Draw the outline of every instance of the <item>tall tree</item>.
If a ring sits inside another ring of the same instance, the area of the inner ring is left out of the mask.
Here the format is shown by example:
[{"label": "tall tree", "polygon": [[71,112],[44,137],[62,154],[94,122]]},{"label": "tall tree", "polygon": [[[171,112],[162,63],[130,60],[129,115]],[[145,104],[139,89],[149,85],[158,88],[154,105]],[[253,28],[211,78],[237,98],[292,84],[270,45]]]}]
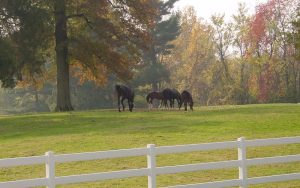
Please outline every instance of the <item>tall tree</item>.
[{"label": "tall tree", "polygon": [[257,8],[256,13],[251,24],[250,36],[253,40],[251,48],[255,53],[256,63],[258,70],[257,80],[258,84],[258,98],[260,102],[274,101],[282,100],[282,98],[290,102],[296,101],[296,87],[297,69],[296,62],[292,59],[291,48],[292,47],[288,42],[288,33],[291,29],[291,21],[295,16],[296,11],[295,0],[270,0],[266,3],[260,4]]},{"label": "tall tree", "polygon": [[[149,38],[148,35],[153,25],[153,19],[156,15],[156,0],[144,1],[135,0],[133,1],[113,1],[109,0],[99,1],[90,0],[86,1],[70,0],[49,0],[45,1],[39,0],[2,0],[1,13],[0,18],[5,19],[6,23],[12,22],[16,29],[12,34],[6,33],[6,38],[12,39],[14,43],[21,44],[26,50],[28,55],[33,61],[23,61],[29,59],[22,55],[16,62],[21,62],[19,68],[26,66],[32,68],[33,72],[39,72],[41,66],[45,61],[41,54],[46,51],[46,46],[54,46],[48,44],[55,43],[55,59],[57,70],[57,111],[68,111],[73,109],[71,104],[69,83],[70,75],[70,64],[78,64],[83,70],[89,71],[95,78],[101,73],[107,75],[114,74],[122,79],[129,79],[132,75],[132,66],[140,60],[140,48],[144,48]],[[22,48],[17,51],[22,53]]]},{"label": "tall tree", "polygon": [[249,36],[250,28],[250,18],[247,14],[247,10],[244,4],[239,3],[238,13],[235,15],[233,15],[234,22],[233,23],[233,28],[235,33],[234,38],[233,45],[237,48],[238,52],[239,59],[238,63],[240,69],[239,76],[239,90],[238,97],[239,103],[244,104],[248,102],[249,100],[248,84],[249,76],[249,68],[248,64],[250,43],[251,40]]},{"label": "tall tree", "polygon": [[156,6],[159,12],[155,19],[155,26],[151,32],[151,41],[149,51],[145,53],[145,60],[149,63],[145,70],[147,75],[152,75],[153,78],[151,79],[152,89],[157,91],[158,87],[158,84],[160,81],[168,79],[168,72],[165,67],[161,64],[163,61],[164,55],[169,54],[174,45],[169,44],[178,36],[179,32],[179,14],[171,13],[172,9],[174,5],[178,0],[170,0],[164,1],[160,0]]},{"label": "tall tree", "polygon": [[298,69],[298,81],[296,77],[296,82],[299,82],[296,84],[297,92],[297,100],[299,103],[300,99],[300,2],[298,5],[297,11],[298,10],[297,16],[293,22],[293,31],[290,36],[291,40],[290,40],[291,42],[294,46],[294,56],[296,64],[296,66]]},{"label": "tall tree", "polygon": [[0,40],[3,41],[2,45],[6,45],[8,48],[2,48],[3,56],[1,57],[10,56],[14,58],[7,58],[1,61],[2,66],[1,71],[6,72],[2,75],[10,75],[10,77],[2,81],[2,86],[15,86],[17,80],[22,80],[22,69],[26,69],[32,73],[40,71],[40,67],[45,61],[45,54],[41,52],[46,49],[49,44],[49,34],[52,30],[49,26],[49,21],[45,22],[43,20],[50,20],[46,10],[40,8],[40,6],[30,6],[31,1],[10,1],[2,0],[0,6],[0,25],[1,31]]},{"label": "tall tree", "polygon": [[214,46],[212,41],[213,35],[212,28],[204,23],[205,22],[197,17],[196,12],[192,7],[188,7],[181,13],[180,22],[180,35],[171,43],[175,46],[167,60],[167,66],[171,73],[171,81],[173,86],[181,90],[189,90],[193,95],[195,99],[199,99],[201,103],[206,104],[209,97],[209,93],[208,89],[210,85],[209,81],[211,66],[215,60],[214,53]]},{"label": "tall tree", "polygon": [[15,85],[14,77],[16,76],[17,70],[17,64],[15,56],[12,54],[14,54],[14,50],[10,40],[8,39],[0,39],[0,79],[2,87],[14,87]]},{"label": "tall tree", "polygon": [[56,111],[68,111],[73,110],[73,108],[71,104],[70,93],[70,83],[69,79],[70,79],[69,73],[70,75],[68,60],[68,46],[67,25],[66,4],[66,0],[55,0],[54,4],[55,24],[55,45],[56,43],[55,49],[56,53],[57,71],[57,104]]},{"label": "tall tree", "polygon": [[227,58],[229,52],[229,48],[233,40],[232,24],[228,23],[225,23],[224,16],[225,18],[225,14],[221,15],[213,15],[211,18],[213,25],[213,26],[215,33],[214,39],[215,43],[215,46],[217,50],[217,55],[219,60],[223,67],[226,80],[231,81],[233,81],[231,76],[230,73]]}]

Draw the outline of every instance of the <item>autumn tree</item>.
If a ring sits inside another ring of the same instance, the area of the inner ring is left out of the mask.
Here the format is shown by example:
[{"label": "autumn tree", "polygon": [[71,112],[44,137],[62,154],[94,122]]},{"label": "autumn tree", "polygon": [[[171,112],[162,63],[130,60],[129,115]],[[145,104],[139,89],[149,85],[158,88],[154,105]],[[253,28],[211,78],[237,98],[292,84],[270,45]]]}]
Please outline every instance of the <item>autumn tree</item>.
[{"label": "autumn tree", "polygon": [[233,71],[231,70],[232,64],[232,49],[234,41],[234,35],[233,26],[231,22],[225,21],[225,14],[216,14],[211,17],[212,25],[214,32],[214,37],[213,39],[216,52],[217,61],[219,65],[215,67],[215,71],[213,72],[213,76],[215,84],[214,92],[216,96],[220,97],[220,104],[231,102],[235,102],[239,91],[237,91],[236,83],[236,79],[234,77]]},{"label": "autumn tree", "polygon": [[300,10],[300,2],[298,5],[297,11],[298,9],[298,13],[296,17],[293,22],[293,29],[291,33],[290,34],[290,42],[294,47],[294,54],[293,56],[295,60],[296,64],[295,67],[298,69],[295,71],[298,71],[298,78],[297,76],[295,80],[296,84],[296,90],[297,90],[296,94],[297,98],[297,102],[299,102],[300,100]]},{"label": "autumn tree", "polygon": [[225,14],[221,14],[223,15],[214,15],[210,18],[213,24],[214,33],[214,40],[218,58],[223,67],[224,71],[223,72],[225,76],[225,77],[228,81],[232,81],[232,78],[230,74],[229,67],[227,59],[229,51],[229,48],[232,43],[233,39],[232,24],[230,23],[225,23],[224,16],[225,18]]},{"label": "autumn tree", "polygon": [[202,103],[206,104],[209,98],[209,93],[211,85],[210,79],[211,67],[215,59],[214,56],[214,51],[212,39],[213,35],[212,28],[204,23],[205,22],[197,17],[196,12],[192,7],[188,7],[181,13],[180,22],[180,27],[181,33],[172,43],[175,47],[171,50],[171,54],[167,56],[165,64],[166,64],[171,73],[171,82],[172,86],[177,88],[181,91],[185,89],[190,91],[193,95],[196,100]]},{"label": "autumn tree", "polygon": [[[17,30],[10,33],[6,32],[9,28],[1,23],[1,28],[5,27],[5,33],[5,39],[11,40],[13,44],[17,44],[17,48],[13,45],[13,49],[17,49],[16,53],[18,58],[15,60],[19,66],[15,69],[10,69],[14,73],[26,66],[31,68],[33,72],[39,72],[41,67],[45,61],[45,56],[44,52],[53,46],[55,50],[55,59],[57,70],[57,111],[68,111],[73,109],[70,97],[70,64],[76,65],[84,71],[89,71],[96,78],[99,74],[104,74],[103,78],[110,74],[115,74],[121,79],[129,79],[132,75],[132,66],[140,60],[140,49],[145,47],[148,39],[149,30],[153,24],[153,18],[156,14],[155,1],[112,1],[108,0],[102,1],[79,1],[53,0],[45,1],[33,0],[29,1],[25,0],[3,0],[1,6],[0,19],[4,19],[5,23],[13,22],[14,28]],[[8,57],[5,65],[14,60]],[[11,76],[14,80],[16,76]]]},{"label": "autumn tree", "polygon": [[278,37],[277,41],[278,45],[278,59],[282,59],[279,63],[283,70],[283,74],[286,91],[285,97],[287,101],[293,102],[297,102],[297,78],[299,76],[299,71],[298,62],[293,58],[295,53],[293,49],[293,45],[289,43],[289,33],[293,26],[291,23],[297,15],[297,4],[299,8],[299,2],[292,0],[276,0],[274,4],[274,20],[276,27],[276,32]]},{"label": "autumn tree", "polygon": [[291,53],[291,45],[288,44],[288,31],[291,30],[291,18],[295,17],[295,0],[271,0],[266,3],[261,4],[257,7],[257,11],[251,24],[250,36],[253,40],[251,49],[255,52],[256,60],[256,65],[259,67],[257,79],[258,90],[259,92],[258,97],[261,102],[266,102],[271,100],[275,101],[284,98],[290,102],[295,101],[296,84],[295,79],[298,73],[296,63],[291,57],[293,56]]},{"label": "autumn tree", "polygon": [[233,46],[237,48],[238,58],[237,62],[239,69],[239,78],[236,78],[239,84],[238,89],[239,90],[238,95],[238,99],[240,104],[244,104],[249,102],[249,89],[248,84],[250,73],[249,61],[250,51],[250,44],[251,38],[249,37],[250,27],[250,18],[247,14],[248,11],[244,4],[239,3],[239,6],[238,11],[236,15],[233,15],[233,27],[234,35]]}]

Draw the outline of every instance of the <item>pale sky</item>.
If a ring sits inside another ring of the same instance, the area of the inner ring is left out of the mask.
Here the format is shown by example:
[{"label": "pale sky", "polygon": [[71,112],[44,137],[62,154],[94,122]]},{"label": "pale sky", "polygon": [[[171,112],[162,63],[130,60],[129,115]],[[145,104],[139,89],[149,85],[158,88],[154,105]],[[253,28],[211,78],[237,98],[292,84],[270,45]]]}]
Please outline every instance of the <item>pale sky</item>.
[{"label": "pale sky", "polygon": [[236,13],[238,9],[238,3],[240,2],[244,2],[249,10],[249,13],[254,13],[255,11],[255,6],[260,3],[264,3],[268,1],[269,0],[179,0],[175,5],[175,9],[178,10],[178,9],[182,10],[184,7],[188,6],[192,6],[194,7],[196,11],[198,16],[204,18],[205,20],[209,20],[212,14],[217,13],[225,13],[226,17],[226,19],[229,19],[232,15]]}]

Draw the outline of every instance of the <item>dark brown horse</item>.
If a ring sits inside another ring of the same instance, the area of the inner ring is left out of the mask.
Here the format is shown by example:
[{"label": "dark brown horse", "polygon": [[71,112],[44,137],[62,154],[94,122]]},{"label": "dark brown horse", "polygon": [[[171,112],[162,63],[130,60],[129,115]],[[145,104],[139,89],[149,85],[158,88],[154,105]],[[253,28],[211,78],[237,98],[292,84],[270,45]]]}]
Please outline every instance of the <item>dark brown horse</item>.
[{"label": "dark brown horse", "polygon": [[124,106],[123,102],[126,98],[128,100],[128,104],[130,112],[132,112],[134,106],[133,101],[134,103],[134,94],[133,90],[123,85],[115,85],[116,93],[117,91],[118,102],[118,106],[119,112],[121,112],[120,107],[120,101],[121,103],[123,108],[123,112],[125,110],[125,106]]},{"label": "dark brown horse", "polygon": [[175,100],[177,101],[179,109],[181,108],[181,96],[179,92],[175,89],[171,89],[167,88],[162,91],[163,95],[163,102],[165,106],[169,105],[167,103],[168,100],[170,103],[170,107],[173,108],[174,106]]},{"label": "dark brown horse", "polygon": [[184,90],[181,94],[182,103],[184,104],[185,111],[187,111],[187,104],[189,104],[191,110],[193,110],[193,101],[192,96],[188,91]]},{"label": "dark brown horse", "polygon": [[148,104],[148,107],[151,108],[153,107],[153,100],[156,99],[160,101],[160,103],[161,103],[163,99],[163,94],[161,92],[157,92],[155,91],[150,93],[146,96],[146,100]]}]

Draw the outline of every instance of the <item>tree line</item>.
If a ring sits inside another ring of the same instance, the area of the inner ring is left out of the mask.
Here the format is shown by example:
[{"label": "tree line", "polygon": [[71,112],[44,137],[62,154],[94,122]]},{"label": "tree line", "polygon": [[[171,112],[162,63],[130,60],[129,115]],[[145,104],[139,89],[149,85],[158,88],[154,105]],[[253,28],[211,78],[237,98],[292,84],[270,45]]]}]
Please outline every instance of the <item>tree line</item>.
[{"label": "tree line", "polygon": [[299,49],[299,11],[300,5],[298,1],[290,0],[270,0],[266,3],[263,3],[256,7],[256,11],[252,16],[248,11],[244,4],[239,4],[239,8],[230,21],[225,21],[225,14],[217,14],[212,16],[210,22],[208,23],[201,19],[197,18],[194,8],[188,8],[181,13],[181,34],[172,42],[175,46],[170,55],[166,56],[166,63],[171,71],[171,82],[179,88],[192,90],[194,96],[199,99],[202,104],[237,104],[260,103],[283,102],[300,102],[300,72]]},{"label": "tree line", "polygon": [[177,0],[121,1],[105,0],[101,1],[61,0],[1,0],[0,5],[0,77],[2,88],[15,88],[12,90],[0,89],[0,105],[20,107],[24,104],[33,103],[35,107],[61,111],[77,109],[85,109],[101,107],[112,107],[114,103],[113,84],[122,82],[136,88],[138,105],[143,106],[145,94],[153,90],[169,87],[188,90],[193,94],[195,101],[206,105],[281,102],[299,102],[300,98],[299,7],[297,0],[271,0],[258,6],[255,13],[251,15],[243,4],[239,4],[239,9],[230,21],[225,20],[225,14],[215,14],[209,21],[198,18],[194,9],[190,7],[182,11],[173,12],[173,8]]}]

